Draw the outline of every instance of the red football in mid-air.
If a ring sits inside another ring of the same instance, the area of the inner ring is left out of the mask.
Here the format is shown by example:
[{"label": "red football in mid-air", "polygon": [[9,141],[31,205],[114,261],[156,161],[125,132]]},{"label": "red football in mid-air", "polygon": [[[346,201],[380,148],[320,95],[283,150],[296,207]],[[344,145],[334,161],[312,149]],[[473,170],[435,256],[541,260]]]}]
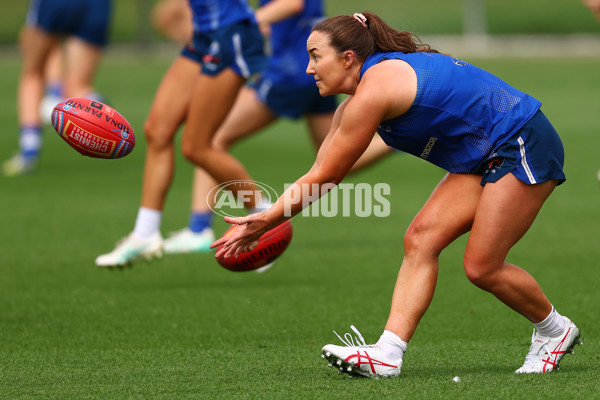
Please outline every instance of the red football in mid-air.
[{"label": "red football in mid-air", "polygon": [[[256,247],[252,251],[239,254],[237,257],[233,255],[227,258],[220,257],[216,257],[217,262],[226,269],[237,272],[254,270],[264,266],[272,262],[280,256],[291,242],[293,232],[291,223],[288,221],[285,222],[270,230],[261,236]],[[226,236],[236,229],[238,225],[232,225],[222,236]],[[221,249],[222,245],[217,247],[217,251]]]},{"label": "red football in mid-air", "polygon": [[59,103],[54,107],[51,117],[52,124],[57,132],[64,141],[81,154],[90,157],[111,159],[124,157],[132,151],[135,145],[135,138],[133,130],[128,121],[119,113],[111,107],[98,101],[84,98],[69,98]]}]

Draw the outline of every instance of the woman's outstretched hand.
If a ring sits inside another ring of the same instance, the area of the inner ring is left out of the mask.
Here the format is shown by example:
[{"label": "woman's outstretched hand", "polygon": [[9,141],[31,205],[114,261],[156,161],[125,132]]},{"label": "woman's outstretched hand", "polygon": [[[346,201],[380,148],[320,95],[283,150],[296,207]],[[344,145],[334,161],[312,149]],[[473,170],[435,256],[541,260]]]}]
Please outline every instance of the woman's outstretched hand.
[{"label": "woman's outstretched hand", "polygon": [[237,225],[236,229],[232,230],[229,234],[223,236],[211,244],[210,248],[217,248],[222,245],[224,245],[216,251],[215,257],[220,258],[226,258],[233,255],[237,256],[241,253],[253,250],[256,246],[260,237],[270,229],[269,224],[263,213],[258,213],[243,217],[236,218],[230,217],[224,217],[225,221],[231,224]]}]

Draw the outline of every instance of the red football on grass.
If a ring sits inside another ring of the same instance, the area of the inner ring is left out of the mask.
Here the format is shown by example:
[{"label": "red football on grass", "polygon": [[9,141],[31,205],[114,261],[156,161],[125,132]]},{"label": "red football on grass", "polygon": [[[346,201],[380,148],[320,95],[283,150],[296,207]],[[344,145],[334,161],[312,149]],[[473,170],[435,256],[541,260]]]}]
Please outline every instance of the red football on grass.
[{"label": "red football on grass", "polygon": [[135,138],[133,130],[130,124],[122,115],[112,108],[98,101],[84,98],[70,98],[59,103],[54,107],[51,118],[52,124],[57,132],[64,141],[77,151],[83,155],[96,158],[122,158],[131,152],[135,145]]},{"label": "red football on grass", "polygon": [[[291,242],[292,236],[292,224],[288,221],[285,222],[270,230],[261,236],[256,247],[252,251],[239,254],[237,257],[233,255],[227,258],[220,257],[216,257],[217,262],[226,269],[237,272],[254,270],[264,266],[272,262],[281,255]],[[222,236],[226,236],[236,229],[238,225],[232,225]],[[222,245],[217,248],[217,251],[221,249]]]}]

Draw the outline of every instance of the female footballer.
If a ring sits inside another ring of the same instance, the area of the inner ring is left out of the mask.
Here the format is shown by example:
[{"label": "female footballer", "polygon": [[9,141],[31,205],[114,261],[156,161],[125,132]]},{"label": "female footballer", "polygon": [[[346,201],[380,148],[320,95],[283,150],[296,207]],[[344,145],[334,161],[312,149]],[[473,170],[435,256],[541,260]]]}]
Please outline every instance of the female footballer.
[{"label": "female footballer", "polygon": [[399,376],[404,352],[434,294],[440,252],[461,235],[470,232],[463,259],[464,269],[469,280],[532,322],[537,330],[524,363],[515,373],[543,373],[555,370],[564,354],[580,343],[579,330],[572,321],[558,313],[533,277],[523,269],[506,261],[509,251],[526,233],[547,198],[558,184],[564,182],[563,164],[564,154],[560,138],[541,110],[538,100],[512,87],[493,75],[457,58],[442,54],[419,42],[413,34],[393,29],[375,14],[366,13],[333,17],[316,24],[306,44],[310,59],[306,72],[313,76],[321,95],[344,94],[350,95],[337,109],[330,132],[322,144],[313,167],[293,184],[268,211],[242,218],[226,218],[227,222],[240,225],[232,234],[216,241],[212,246],[225,245],[215,254],[219,257],[251,250],[263,233],[300,212],[309,202],[302,198],[304,185],[330,186],[340,182],[367,147],[376,131],[388,145],[431,162],[448,171],[409,226],[404,238],[404,256],[392,298],[391,310],[384,332],[376,345],[368,346],[359,334],[356,340],[345,340],[346,346],[326,345],[322,355],[342,372],[371,377]]}]

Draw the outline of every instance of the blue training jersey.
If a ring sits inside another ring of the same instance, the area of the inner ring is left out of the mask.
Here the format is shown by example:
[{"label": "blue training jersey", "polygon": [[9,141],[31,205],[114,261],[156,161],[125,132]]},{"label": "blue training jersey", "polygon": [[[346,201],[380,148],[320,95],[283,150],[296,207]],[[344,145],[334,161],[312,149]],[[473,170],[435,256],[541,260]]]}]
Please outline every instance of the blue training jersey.
[{"label": "blue training jersey", "polygon": [[[282,84],[293,87],[314,85],[314,78],[306,74],[306,68],[309,61],[309,56],[306,49],[306,42],[311,32],[312,27],[319,21],[324,18],[324,9],[323,0],[305,0],[304,8],[302,12],[276,23],[272,24],[270,40],[272,53],[270,58],[269,67],[265,75],[275,84]],[[263,6],[272,0],[261,0],[260,5]]]},{"label": "blue training jersey", "polygon": [[248,4],[246,0],[189,0],[190,7],[193,15],[194,32],[207,32],[216,30],[222,27],[229,26],[242,21],[248,20],[256,23],[253,10]]},{"label": "blue training jersey", "polygon": [[475,172],[477,166],[490,157],[495,149],[530,120],[541,106],[540,101],[514,88],[490,73],[451,56],[427,52],[412,53],[392,52],[374,54],[367,59],[361,69],[361,78],[370,67],[386,59],[399,59],[405,61],[415,70],[417,77],[417,93],[413,105],[405,114],[393,119],[382,121],[377,132],[388,145],[426,160],[450,172],[457,173]]}]

